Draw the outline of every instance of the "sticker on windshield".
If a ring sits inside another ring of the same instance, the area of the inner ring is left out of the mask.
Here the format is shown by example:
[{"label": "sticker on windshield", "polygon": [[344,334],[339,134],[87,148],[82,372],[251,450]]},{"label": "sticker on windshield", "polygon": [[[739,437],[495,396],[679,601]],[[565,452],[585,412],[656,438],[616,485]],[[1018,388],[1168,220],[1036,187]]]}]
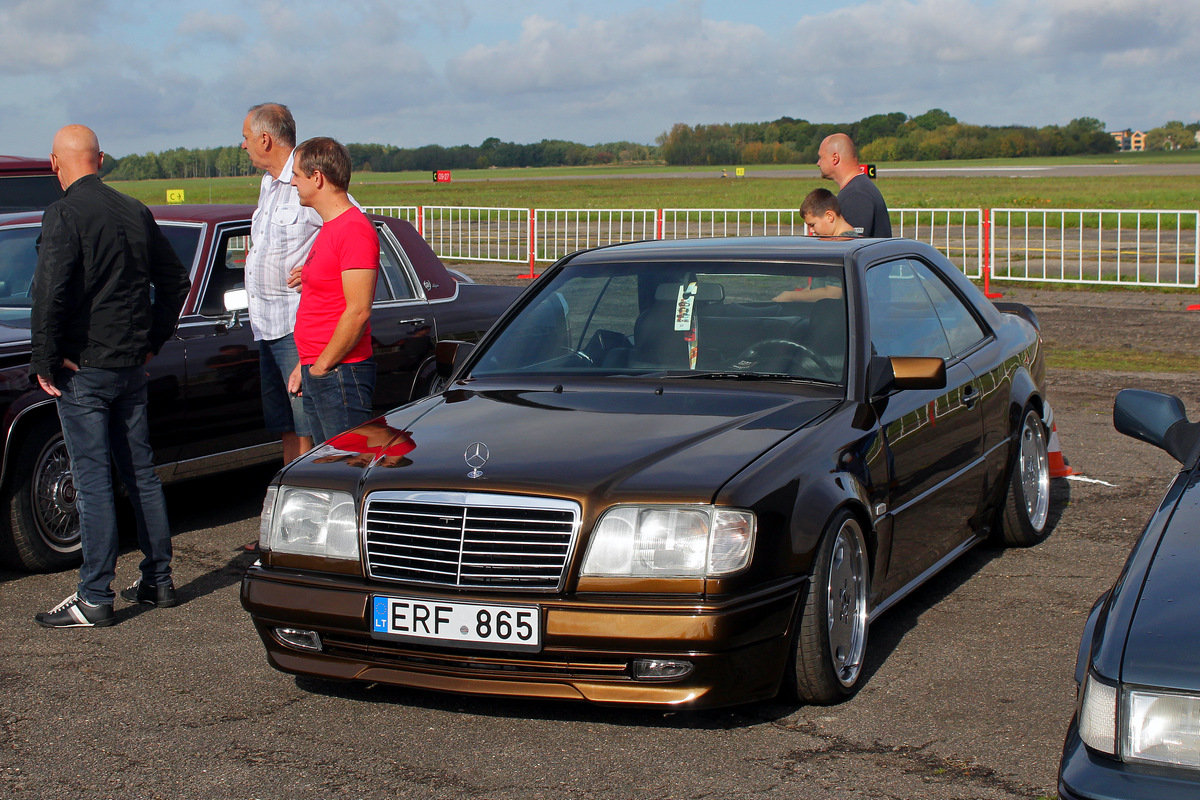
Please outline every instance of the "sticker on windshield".
[{"label": "sticker on windshield", "polygon": [[692,327],[693,312],[697,290],[697,284],[693,282],[685,286],[680,286],[678,295],[674,331],[690,331]]}]

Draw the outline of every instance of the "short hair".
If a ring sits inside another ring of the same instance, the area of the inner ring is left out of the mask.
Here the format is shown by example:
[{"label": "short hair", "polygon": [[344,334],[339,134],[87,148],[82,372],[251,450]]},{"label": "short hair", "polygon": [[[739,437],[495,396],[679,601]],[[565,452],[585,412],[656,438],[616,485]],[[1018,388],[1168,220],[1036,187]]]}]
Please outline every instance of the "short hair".
[{"label": "short hair", "polygon": [[829,190],[825,188],[816,188],[809,193],[802,202],[800,209],[801,217],[820,216],[832,210],[836,215],[841,216],[841,208],[836,196]]},{"label": "short hair", "polygon": [[287,147],[295,147],[296,141],[296,126],[294,118],[288,107],[282,104],[270,102],[253,106],[247,111],[250,115],[250,130],[258,135],[266,131],[274,140]]},{"label": "short hair", "polygon": [[295,150],[294,165],[307,176],[318,170],[337,188],[343,191],[348,190],[351,173],[351,157],[346,147],[332,138],[326,137],[313,137],[300,144]]}]

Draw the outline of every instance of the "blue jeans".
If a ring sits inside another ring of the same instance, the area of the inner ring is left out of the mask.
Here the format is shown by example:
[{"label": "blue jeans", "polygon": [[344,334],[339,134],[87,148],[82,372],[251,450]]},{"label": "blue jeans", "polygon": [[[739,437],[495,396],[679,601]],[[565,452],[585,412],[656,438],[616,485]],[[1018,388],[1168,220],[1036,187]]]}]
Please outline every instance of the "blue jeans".
[{"label": "blue jeans", "polygon": [[299,360],[292,333],[275,340],[262,339],[259,343],[259,365],[264,421],[267,432],[277,434],[291,432],[304,437],[312,435],[311,427],[301,398],[289,395],[286,384]]},{"label": "blue jeans", "polygon": [[84,367],[75,372],[63,369],[55,378],[62,395],[56,400],[77,496],[83,560],[77,592],[87,602],[111,605],[116,597],[112,589],[118,552],[117,520],[110,463],[115,465],[132,501],[137,521],[139,545],[144,555],[140,568],[143,583],[157,585],[170,581],[172,548],[162,484],[154,471],[147,416],[147,379],[144,366],[111,369]]},{"label": "blue jeans", "polygon": [[312,377],[309,364],[302,367],[302,391],[305,409],[313,432],[314,442],[322,442],[339,433],[362,424],[373,418],[372,400],[376,377],[376,364],[371,358],[358,362],[340,364],[334,369],[319,377]]}]

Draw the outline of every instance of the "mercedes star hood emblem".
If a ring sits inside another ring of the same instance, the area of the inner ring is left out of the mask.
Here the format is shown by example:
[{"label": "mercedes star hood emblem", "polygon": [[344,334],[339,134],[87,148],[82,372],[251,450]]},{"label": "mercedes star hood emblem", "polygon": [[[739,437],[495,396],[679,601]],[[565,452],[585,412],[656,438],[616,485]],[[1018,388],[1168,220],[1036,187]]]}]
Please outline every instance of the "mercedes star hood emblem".
[{"label": "mercedes star hood emblem", "polygon": [[469,445],[464,453],[465,462],[473,469],[468,474],[468,478],[477,479],[482,476],[482,468],[489,458],[489,451],[486,445],[481,442],[476,442]]}]

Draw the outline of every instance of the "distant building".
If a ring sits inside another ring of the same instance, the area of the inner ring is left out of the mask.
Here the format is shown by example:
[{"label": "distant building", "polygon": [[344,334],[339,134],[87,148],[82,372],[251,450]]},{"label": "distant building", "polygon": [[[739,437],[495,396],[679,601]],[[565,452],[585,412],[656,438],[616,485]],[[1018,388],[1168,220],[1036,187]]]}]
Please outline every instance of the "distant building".
[{"label": "distant building", "polygon": [[1116,142],[1120,151],[1145,151],[1145,134],[1140,131],[1133,131],[1129,129],[1121,131],[1109,132]]}]

